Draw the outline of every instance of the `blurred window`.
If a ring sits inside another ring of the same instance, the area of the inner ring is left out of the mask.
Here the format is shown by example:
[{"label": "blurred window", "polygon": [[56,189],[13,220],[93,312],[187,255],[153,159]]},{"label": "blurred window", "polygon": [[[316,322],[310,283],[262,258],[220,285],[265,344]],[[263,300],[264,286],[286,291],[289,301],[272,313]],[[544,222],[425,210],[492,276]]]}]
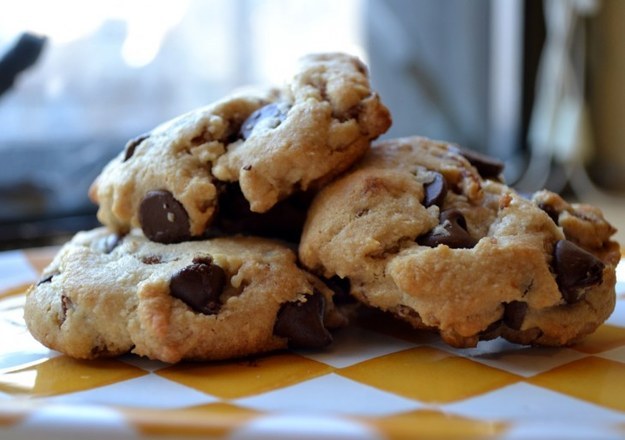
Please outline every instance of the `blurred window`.
[{"label": "blurred window", "polygon": [[536,74],[545,39],[543,0],[217,0],[124,1],[118,0],[19,0],[0,14],[0,247],[22,245],[22,240],[67,234],[97,225],[94,206],[87,198],[88,187],[107,162],[122,149],[126,141],[179,114],[217,100],[235,88],[249,84],[282,84],[291,74],[299,57],[309,52],[344,51],[361,57],[370,66],[371,82],[393,114],[394,124],[384,138],[418,134],[455,142],[505,159],[507,182],[516,182],[526,168],[528,153],[526,137],[534,103]]},{"label": "blurred window", "polygon": [[[9,86],[0,97],[0,242],[33,237],[44,237],[95,225],[95,207],[87,198],[88,187],[103,166],[122,149],[127,140],[176,115],[218,99],[238,86],[253,83],[281,84],[293,68],[297,58],[308,52],[345,51],[364,57],[362,22],[362,0],[200,0],[146,1],[20,0],[3,9],[0,19],[0,59],[22,72],[0,67],[0,92],[3,82]],[[36,47],[38,41],[43,43],[38,58]],[[28,57],[34,58],[32,66],[25,66]]]}]

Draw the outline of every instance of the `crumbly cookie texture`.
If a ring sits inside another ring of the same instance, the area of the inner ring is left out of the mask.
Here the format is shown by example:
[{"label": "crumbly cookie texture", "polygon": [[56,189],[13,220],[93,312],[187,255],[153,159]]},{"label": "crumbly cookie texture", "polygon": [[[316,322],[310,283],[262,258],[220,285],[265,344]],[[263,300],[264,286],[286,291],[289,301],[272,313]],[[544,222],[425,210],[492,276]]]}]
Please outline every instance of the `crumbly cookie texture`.
[{"label": "crumbly cookie texture", "polygon": [[370,86],[366,66],[355,57],[339,53],[310,55],[302,58],[299,69],[291,81],[283,88],[256,92],[241,92],[208,106],[178,117],[129,142],[124,149],[102,172],[90,188],[90,198],[99,205],[98,217],[101,222],[120,233],[128,232],[133,227],[141,227],[148,238],[154,241],[166,243],[178,242],[202,235],[211,224],[218,210],[219,194],[223,185],[234,183],[238,185],[252,212],[263,213],[293,193],[317,188],[345,170],[366,153],[371,141],[386,131],[391,123],[390,113]]},{"label": "crumbly cookie texture", "polygon": [[91,231],[79,233],[61,249],[40,280],[27,294],[24,317],[30,332],[43,344],[73,357],[86,359],[120,355],[129,352],[166,362],[176,362],[184,359],[211,360],[232,358],[290,347],[319,348],[329,344],[333,338],[327,329],[343,325],[346,319],[334,306],[330,289],[316,277],[297,267],[294,252],[275,241],[248,237],[223,238],[167,245],[149,242],[138,229],[120,237],[102,227]]},{"label": "crumbly cookie texture", "polygon": [[264,96],[232,96],[210,105],[193,111],[160,125],[150,132],[129,141],[122,152],[107,165],[93,183],[89,192],[91,199],[99,205],[98,216],[100,222],[119,233],[125,234],[133,227],[142,227],[146,235],[152,240],[166,243],[179,241],[201,235],[214,216],[217,206],[218,189],[215,180],[210,171],[212,165],[224,152],[229,139],[237,136],[241,125],[253,112],[267,103],[270,93]]},{"label": "crumbly cookie texture", "polygon": [[368,151],[370,141],[385,132],[391,124],[390,113],[370,87],[366,66],[355,57],[335,53],[310,55],[301,59],[299,71],[287,87],[281,99],[256,113],[243,127],[243,139],[229,145],[226,153],[218,159],[213,172],[218,179],[228,181],[238,181],[243,193],[250,202],[252,211],[263,212],[297,188],[305,190],[312,186],[318,186],[345,170]]},{"label": "crumbly cookie texture", "polygon": [[620,257],[619,245],[610,239],[615,230],[595,207],[568,203],[554,193],[540,190],[529,201],[504,184],[500,176],[504,166],[496,160],[456,146],[419,137],[379,141],[355,169],[326,187],[315,198],[310,208],[299,249],[300,257],[306,267],[326,277],[338,276],[349,281],[352,295],[365,304],[393,313],[416,327],[437,330],[448,344],[458,347],[472,347],[480,340],[501,336],[518,343],[557,346],[571,344],[595,330],[612,312],[615,301],[615,267]]}]

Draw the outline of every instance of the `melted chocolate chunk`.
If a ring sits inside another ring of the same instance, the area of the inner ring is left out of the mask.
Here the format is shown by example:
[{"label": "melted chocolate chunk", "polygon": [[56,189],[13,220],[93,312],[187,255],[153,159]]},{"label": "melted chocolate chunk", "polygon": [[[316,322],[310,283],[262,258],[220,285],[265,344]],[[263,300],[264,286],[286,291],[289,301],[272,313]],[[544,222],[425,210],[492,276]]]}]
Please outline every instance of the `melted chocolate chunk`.
[{"label": "melted chocolate chunk", "polygon": [[583,296],[586,289],[592,286],[601,284],[605,265],[600,260],[590,253],[568,240],[559,240],[555,246],[554,253],[553,268],[556,274],[556,280],[563,297],[567,303],[573,303],[579,301]]},{"label": "melted chocolate chunk", "polygon": [[537,206],[546,213],[553,220],[556,225],[558,225],[560,212],[556,210],[553,206],[543,203],[541,203]]},{"label": "melted chocolate chunk", "polygon": [[131,140],[126,144],[125,151],[125,156],[123,161],[125,162],[128,160],[133,156],[136,149],[138,145],[139,145],[145,140],[149,137],[149,134],[143,134]]},{"label": "melted chocolate chunk", "polygon": [[260,108],[251,114],[243,123],[240,130],[240,135],[244,140],[250,137],[255,127],[261,123],[261,121],[266,121],[267,127],[270,128],[276,128],[285,120],[289,109],[285,104],[273,103]]},{"label": "melted chocolate chunk", "polygon": [[439,173],[436,173],[432,181],[424,185],[425,196],[424,197],[423,204],[426,208],[430,206],[435,205],[441,207],[445,198],[447,191],[447,186],[446,181],[443,175]]},{"label": "melted chocolate chunk", "polygon": [[516,301],[512,301],[512,302],[505,304],[504,315],[503,322],[504,320],[505,325],[514,330],[520,330],[526,315],[528,307],[528,305],[526,302]]},{"label": "melted chocolate chunk", "polygon": [[142,201],[139,210],[139,221],[146,236],[152,241],[163,243],[173,243],[183,241],[190,238],[189,226],[189,217],[183,205],[178,201],[174,197],[169,191],[161,190],[154,190],[148,192]]},{"label": "melted chocolate chunk", "polygon": [[460,146],[451,146],[450,150],[465,157],[478,171],[483,178],[498,178],[504,169],[504,163],[496,158],[471,150],[459,147]]},{"label": "melted chocolate chunk", "polygon": [[503,322],[503,320],[498,320],[488,325],[488,327],[479,333],[480,339],[493,339],[493,338],[498,336],[498,332]]},{"label": "melted chocolate chunk", "polygon": [[332,342],[332,337],[328,330],[324,326],[323,319],[325,304],[325,298],[320,292],[316,291],[312,295],[308,295],[306,303],[298,301],[284,303],[279,310],[274,327],[274,334],[288,339],[289,346],[295,348],[320,348],[326,346]]},{"label": "melted chocolate chunk", "polygon": [[220,186],[220,192],[218,201],[219,213],[211,226],[212,230],[215,234],[224,233],[230,235],[240,233],[280,239],[291,242],[298,242],[306,219],[306,214],[312,199],[312,193],[298,192],[279,202],[266,212],[262,213],[251,212],[249,203],[242,193],[238,183],[228,183]]},{"label": "melted chocolate chunk", "polygon": [[329,278],[322,279],[325,283],[334,293],[333,298],[333,302],[336,304],[351,304],[356,302],[356,299],[350,294],[351,288],[351,284],[349,278],[340,278],[337,274]]},{"label": "melted chocolate chunk", "polygon": [[449,209],[441,212],[439,218],[442,229],[437,227],[417,239],[417,242],[421,245],[433,247],[443,244],[451,248],[472,248],[478,242],[468,233],[466,220],[461,212],[456,209]]},{"label": "melted chocolate chunk", "polygon": [[226,275],[223,269],[213,263],[211,257],[195,258],[192,264],[177,272],[170,280],[170,295],[181,300],[195,311],[201,313],[208,315],[217,314],[221,307],[220,297],[226,284]]}]

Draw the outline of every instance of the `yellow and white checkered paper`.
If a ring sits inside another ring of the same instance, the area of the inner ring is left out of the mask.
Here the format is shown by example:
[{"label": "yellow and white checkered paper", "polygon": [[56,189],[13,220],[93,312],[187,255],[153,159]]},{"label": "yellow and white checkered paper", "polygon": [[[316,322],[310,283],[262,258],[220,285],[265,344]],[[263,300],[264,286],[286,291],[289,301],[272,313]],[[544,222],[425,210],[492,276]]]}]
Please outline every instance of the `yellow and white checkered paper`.
[{"label": "yellow and white checkered paper", "polygon": [[508,439],[525,438],[625,438],[625,267],[619,266],[616,310],[610,319],[595,333],[580,344],[569,348],[530,348],[498,340],[480,343],[476,349],[458,350],[446,346],[434,335],[414,332],[399,323],[384,318],[355,325],[337,332],[330,350],[285,352],[230,362],[164,364],[133,356],[97,361],[78,361],[44,348],[29,335],[22,318],[25,290],[53,255],[54,249],[0,252],[0,438],[132,438],[247,438],[372,439],[480,437]]}]

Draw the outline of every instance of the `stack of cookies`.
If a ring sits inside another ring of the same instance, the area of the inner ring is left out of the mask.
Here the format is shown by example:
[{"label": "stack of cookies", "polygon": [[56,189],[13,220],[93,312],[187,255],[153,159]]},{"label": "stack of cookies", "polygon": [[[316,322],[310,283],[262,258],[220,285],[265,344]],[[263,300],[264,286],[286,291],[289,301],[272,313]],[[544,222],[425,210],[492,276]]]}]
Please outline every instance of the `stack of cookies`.
[{"label": "stack of cookies", "polygon": [[353,305],[344,307],[345,300],[386,311],[413,325],[416,331],[437,331],[448,345],[472,347],[480,340],[501,337],[523,344],[567,345],[594,331],[614,310],[615,267],[620,257],[619,245],[610,239],[615,230],[595,207],[569,203],[547,190],[525,198],[503,183],[501,162],[454,145],[418,137],[372,142],[391,127],[390,113],[371,88],[366,67],[358,59],[341,53],[304,56],[293,79],[282,88],[240,92],[174,119],[128,142],[123,151],[106,166],[89,191],[104,227],[78,234],[63,247],[26,298],[25,320],[33,336],[47,346],[80,359],[133,353],[169,363],[187,359],[226,359],[286,348],[322,348],[332,342],[331,330],[348,324]]}]

